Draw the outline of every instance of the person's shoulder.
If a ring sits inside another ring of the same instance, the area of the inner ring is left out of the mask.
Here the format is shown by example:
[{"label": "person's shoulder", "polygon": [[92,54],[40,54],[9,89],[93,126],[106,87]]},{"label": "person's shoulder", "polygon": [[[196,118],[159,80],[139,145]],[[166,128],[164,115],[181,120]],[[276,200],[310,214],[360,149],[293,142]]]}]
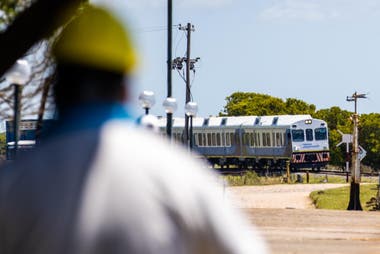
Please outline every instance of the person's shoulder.
[{"label": "person's shoulder", "polygon": [[154,171],[158,171],[164,174],[177,175],[182,178],[187,177],[195,178],[200,177],[214,177],[215,175],[211,173],[206,163],[202,160],[195,153],[191,154],[187,148],[182,145],[176,144],[170,141],[167,137],[155,132],[120,121],[113,121],[106,124],[102,130],[101,139],[101,143],[106,146],[108,152],[113,151],[113,155],[117,154],[130,162],[134,162],[138,164],[140,168],[148,167],[145,170]]}]

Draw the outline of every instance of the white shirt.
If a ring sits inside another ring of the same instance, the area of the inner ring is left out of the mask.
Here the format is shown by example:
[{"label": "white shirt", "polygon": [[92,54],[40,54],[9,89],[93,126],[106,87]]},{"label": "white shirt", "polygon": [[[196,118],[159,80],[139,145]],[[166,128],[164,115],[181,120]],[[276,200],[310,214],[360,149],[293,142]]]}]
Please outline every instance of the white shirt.
[{"label": "white shirt", "polygon": [[171,145],[154,134],[129,126],[123,121],[110,121],[99,130],[75,132],[63,135],[46,143],[22,162],[2,171],[1,179],[0,214],[0,253],[76,253],[84,254],[113,253],[198,254],[242,254],[267,253],[264,242],[252,226],[239,211],[233,209],[223,195],[223,188],[217,184],[217,176],[209,171],[206,166],[191,158],[187,152],[180,147]]}]

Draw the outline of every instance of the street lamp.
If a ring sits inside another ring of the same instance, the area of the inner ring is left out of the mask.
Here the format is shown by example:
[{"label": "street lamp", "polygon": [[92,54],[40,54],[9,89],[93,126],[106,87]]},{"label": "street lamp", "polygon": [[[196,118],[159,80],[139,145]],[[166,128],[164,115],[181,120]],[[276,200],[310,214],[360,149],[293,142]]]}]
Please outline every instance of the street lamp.
[{"label": "street lamp", "polygon": [[188,102],[185,106],[185,112],[188,117],[189,115],[190,121],[190,128],[189,132],[190,132],[188,136],[187,135],[188,140],[190,137],[190,142],[189,146],[191,151],[193,147],[193,117],[196,116],[198,110],[198,106],[196,102]]},{"label": "street lamp", "polygon": [[164,100],[163,105],[163,106],[167,115],[167,125],[166,129],[167,131],[167,135],[169,138],[170,139],[172,135],[172,118],[173,114],[177,109],[177,103],[175,98],[171,97],[168,97]]},{"label": "street lamp", "polygon": [[31,75],[31,68],[26,60],[17,60],[16,64],[4,75],[9,83],[14,86],[14,119],[13,123],[14,143],[14,155],[16,155],[18,148],[19,136],[19,132],[20,112],[21,102],[22,86],[26,84],[29,80]]},{"label": "street lamp", "polygon": [[139,96],[139,98],[138,98],[141,105],[145,110],[145,115],[148,115],[149,113],[149,109],[155,104],[155,100],[154,93],[151,91],[143,91]]}]

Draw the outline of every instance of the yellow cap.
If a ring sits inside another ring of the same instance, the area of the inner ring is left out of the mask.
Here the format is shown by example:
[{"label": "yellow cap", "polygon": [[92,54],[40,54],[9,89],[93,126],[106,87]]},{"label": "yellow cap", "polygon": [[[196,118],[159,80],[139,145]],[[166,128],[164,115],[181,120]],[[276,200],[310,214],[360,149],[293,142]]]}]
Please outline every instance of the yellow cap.
[{"label": "yellow cap", "polygon": [[58,62],[78,64],[120,73],[130,73],[136,64],[136,58],[129,34],[124,26],[112,15],[107,11],[97,7],[87,6],[76,18],[72,20],[62,32],[58,40],[53,47],[53,52]]}]

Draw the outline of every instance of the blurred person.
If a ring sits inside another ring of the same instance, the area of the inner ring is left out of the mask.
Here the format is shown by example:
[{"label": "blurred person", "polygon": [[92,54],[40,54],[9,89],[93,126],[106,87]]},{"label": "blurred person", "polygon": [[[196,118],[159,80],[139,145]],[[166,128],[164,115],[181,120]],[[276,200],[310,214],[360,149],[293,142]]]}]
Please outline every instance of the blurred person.
[{"label": "blurred person", "polygon": [[265,245],[258,234],[238,211],[233,209],[223,197],[223,192],[215,183],[217,178],[201,164],[188,156],[181,148],[173,146],[150,131],[136,128],[124,104],[128,98],[128,79],[135,64],[135,56],[128,33],[116,18],[104,9],[89,6],[66,26],[53,50],[57,63],[57,80],[54,90],[55,100],[59,115],[57,128],[33,151],[0,170],[0,254],[14,253],[43,254],[67,253],[78,254],[154,253],[159,254],[224,254],[241,254],[266,253]]}]

